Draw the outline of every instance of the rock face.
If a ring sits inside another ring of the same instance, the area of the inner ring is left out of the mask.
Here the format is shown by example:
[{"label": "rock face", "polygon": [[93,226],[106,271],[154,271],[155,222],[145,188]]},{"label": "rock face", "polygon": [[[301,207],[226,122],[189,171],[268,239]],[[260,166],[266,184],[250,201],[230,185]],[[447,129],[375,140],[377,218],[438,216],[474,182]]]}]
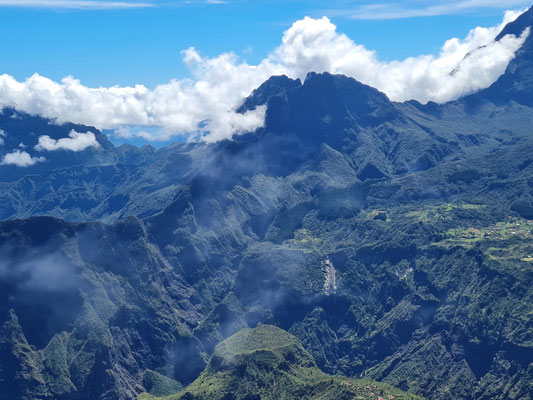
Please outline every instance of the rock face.
[{"label": "rock face", "polygon": [[[432,399],[526,399],[532,396],[533,331],[531,320],[533,298],[531,206],[533,202],[533,109],[526,100],[533,97],[527,66],[533,58],[530,37],[504,74],[491,88],[449,104],[394,103],[378,91],[344,76],[311,73],[304,82],[274,76],[243,102],[242,111],[266,104],[267,118],[264,128],[218,144],[177,144],[164,149],[113,147],[102,134],[90,127],[59,124],[6,109],[0,117],[0,127],[6,134],[0,157],[15,149],[21,137],[30,152],[42,133],[59,140],[72,130],[93,132],[100,146],[73,153],[46,154],[47,161],[28,169],[0,165],[0,338],[0,392],[9,399],[133,399],[142,392],[164,395],[195,382],[179,396],[206,396],[205,386],[214,381],[239,400],[262,382],[267,389],[277,377],[285,379],[288,388],[303,387],[311,397],[328,386],[289,386],[307,369],[352,377],[365,376]],[[252,350],[264,360],[229,352],[242,333],[223,345],[219,344],[239,331],[253,333],[266,329],[287,340],[285,350]],[[531,10],[503,31],[517,33],[530,26]],[[270,327],[249,331],[261,324],[275,325],[299,339]],[[267,360],[277,373],[269,376],[263,368]]]}]

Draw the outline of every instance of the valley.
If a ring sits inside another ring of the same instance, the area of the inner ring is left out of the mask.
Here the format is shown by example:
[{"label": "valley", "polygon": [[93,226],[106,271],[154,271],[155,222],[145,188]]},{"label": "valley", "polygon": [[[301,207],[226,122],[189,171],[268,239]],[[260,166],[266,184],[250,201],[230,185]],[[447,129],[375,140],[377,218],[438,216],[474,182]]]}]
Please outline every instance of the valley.
[{"label": "valley", "polygon": [[[36,146],[38,131],[58,140],[73,130],[93,133],[99,145],[64,157],[57,152],[41,164],[23,169],[0,164],[0,398],[28,400],[179,400],[336,399],[527,400],[533,395],[533,106],[533,39],[530,35],[503,75],[491,87],[449,103],[392,102],[382,93],[343,75],[309,73],[303,82],[279,75],[268,79],[243,102],[240,112],[266,106],[265,127],[215,143],[179,143],[157,150],[153,147],[113,146],[102,132],[90,127],[58,123],[7,108],[0,114],[0,126],[14,142]],[[521,32],[532,24],[532,8],[503,30]]]}]

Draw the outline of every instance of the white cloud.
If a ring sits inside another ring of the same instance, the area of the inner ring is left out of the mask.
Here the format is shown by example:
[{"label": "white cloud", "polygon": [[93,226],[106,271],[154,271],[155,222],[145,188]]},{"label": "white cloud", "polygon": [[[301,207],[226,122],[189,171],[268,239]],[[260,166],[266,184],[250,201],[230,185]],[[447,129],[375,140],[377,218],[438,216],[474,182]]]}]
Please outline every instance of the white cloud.
[{"label": "white cloud", "polygon": [[6,133],[1,128],[0,130],[0,145],[3,145],[5,142],[4,137],[5,139]]},{"label": "white cloud", "polygon": [[[438,55],[424,55],[391,62],[380,61],[376,52],[368,49],[338,31],[328,18],[315,19],[307,18],[297,21],[284,33],[281,45],[257,65],[248,64],[233,53],[225,53],[213,58],[203,57],[192,47],[182,52],[183,60],[192,73],[193,79],[174,80],[150,90],[141,84],[131,87],[88,88],[72,77],[66,77],[60,83],[36,74],[21,83],[8,75],[0,75],[0,106],[13,105],[24,111],[49,117],[58,117],[59,122],[70,121],[92,125],[102,128],[118,128],[122,126],[161,127],[157,132],[137,131],[134,135],[150,140],[167,140],[174,136],[185,135],[191,140],[201,138],[210,142],[230,137],[235,133],[253,130],[263,124],[265,109],[260,108],[243,115],[234,111],[251,91],[272,75],[285,74],[294,78],[303,78],[309,71],[338,73],[347,75],[381,90],[394,100],[400,101],[414,99],[424,102],[431,100],[441,102],[455,99],[462,95],[488,86],[500,76],[524,40],[526,33],[520,38],[509,36],[498,42],[493,41],[505,24],[519,16],[518,12],[506,12],[503,23],[493,28],[474,28],[465,39],[453,38],[444,43]],[[119,135],[130,135],[125,129]]]},{"label": "white cloud", "polygon": [[154,4],[143,2],[113,1],[83,0],[0,0],[0,7],[41,8],[64,9],[76,9],[80,10],[85,9],[101,10],[118,9],[145,8],[154,6]]},{"label": "white cloud", "polygon": [[98,147],[100,146],[93,132],[80,133],[73,130],[69,134],[69,138],[63,138],[55,140],[46,135],[40,136],[38,140],[38,144],[34,147],[37,151],[45,151],[67,150],[76,152],[84,150],[90,147]]},{"label": "white cloud", "polygon": [[[65,78],[59,83],[36,74],[23,82],[19,82],[9,75],[0,75],[0,106],[11,105],[30,113],[43,115],[52,118],[57,116],[59,122],[70,121],[92,125],[102,128],[111,128],[123,125],[144,126],[161,126],[163,129],[156,139],[165,140],[175,135],[186,134],[198,136],[208,131],[212,133],[210,139],[229,137],[235,131],[249,130],[261,125],[264,118],[264,110],[260,109],[243,115],[235,113],[234,109],[251,90],[269,76],[268,72],[259,73],[246,64],[238,64],[236,55],[225,54],[213,59],[202,59],[193,48],[184,52],[184,60],[194,69],[197,80],[174,80],[166,84],[160,85],[151,91],[139,84],[134,87],[88,88],[72,77]],[[198,124],[206,120],[205,127],[198,131]]]},{"label": "white cloud", "polygon": [[43,157],[33,157],[28,153],[24,151],[16,150],[11,153],[9,153],[4,156],[0,165],[14,165],[20,167],[26,167],[31,166],[39,162],[44,162],[46,159]]},{"label": "white cloud", "polygon": [[121,126],[114,130],[113,135],[117,137],[117,138],[130,139],[134,137],[133,133],[131,131],[130,127],[126,126]]},{"label": "white cloud", "polygon": [[508,63],[523,43],[528,33],[524,33],[522,37],[507,36],[498,42],[493,40],[507,23],[515,19],[520,14],[515,12],[507,12],[502,23],[498,26],[490,28],[474,28],[464,40],[453,38],[445,42],[437,56],[429,55],[408,58],[402,61],[382,62],[378,59],[377,54],[354,42],[345,35],[337,33],[335,26],[325,17],[318,20],[307,18],[297,22],[285,33],[282,46],[277,49],[276,55],[290,70],[292,75],[303,76],[305,71],[314,70],[318,72],[326,71],[348,75],[385,92],[391,99],[399,101],[414,99],[424,102],[431,101],[443,102],[455,99],[467,93],[489,86],[504,72]]}]

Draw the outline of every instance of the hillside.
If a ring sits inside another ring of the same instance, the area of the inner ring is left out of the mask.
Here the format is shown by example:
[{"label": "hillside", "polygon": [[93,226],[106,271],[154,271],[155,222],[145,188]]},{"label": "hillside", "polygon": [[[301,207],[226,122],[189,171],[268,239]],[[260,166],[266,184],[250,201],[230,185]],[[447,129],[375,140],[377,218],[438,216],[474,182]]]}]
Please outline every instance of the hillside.
[{"label": "hillside", "polygon": [[311,355],[303,349],[297,338],[274,326],[261,325],[253,329],[244,329],[218,345],[205,370],[198,379],[178,394],[164,397],[156,397],[148,395],[139,395],[139,400],[159,399],[163,400],[196,399],[292,399],[296,398],[304,400],[351,399],[421,399],[420,397],[407,394],[390,386],[368,380],[358,380],[329,376],[318,369]]}]

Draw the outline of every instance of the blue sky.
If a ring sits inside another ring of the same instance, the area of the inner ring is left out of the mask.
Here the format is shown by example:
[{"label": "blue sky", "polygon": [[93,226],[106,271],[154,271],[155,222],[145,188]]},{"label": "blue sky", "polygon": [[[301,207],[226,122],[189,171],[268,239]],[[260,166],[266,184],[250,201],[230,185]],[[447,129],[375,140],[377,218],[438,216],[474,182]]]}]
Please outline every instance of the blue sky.
[{"label": "blue sky", "polygon": [[143,84],[151,88],[170,79],[188,77],[190,72],[182,62],[180,51],[194,45],[202,55],[212,57],[231,50],[251,63],[257,63],[279,44],[283,33],[295,21],[307,16],[318,18],[326,15],[337,25],[338,31],[347,34],[352,40],[378,52],[380,58],[385,61],[423,54],[436,54],[446,39],[453,37],[463,37],[475,26],[493,26],[500,22],[504,9],[520,9],[528,6],[530,2],[518,1],[468,0],[463,2],[414,0],[397,2],[335,1],[294,0],[290,1],[265,0],[189,1],[153,0],[137,1],[0,0],[0,33],[4,39],[0,59],[0,71],[22,80],[36,72],[57,81],[67,75],[72,75],[88,86],[103,86]]}]

